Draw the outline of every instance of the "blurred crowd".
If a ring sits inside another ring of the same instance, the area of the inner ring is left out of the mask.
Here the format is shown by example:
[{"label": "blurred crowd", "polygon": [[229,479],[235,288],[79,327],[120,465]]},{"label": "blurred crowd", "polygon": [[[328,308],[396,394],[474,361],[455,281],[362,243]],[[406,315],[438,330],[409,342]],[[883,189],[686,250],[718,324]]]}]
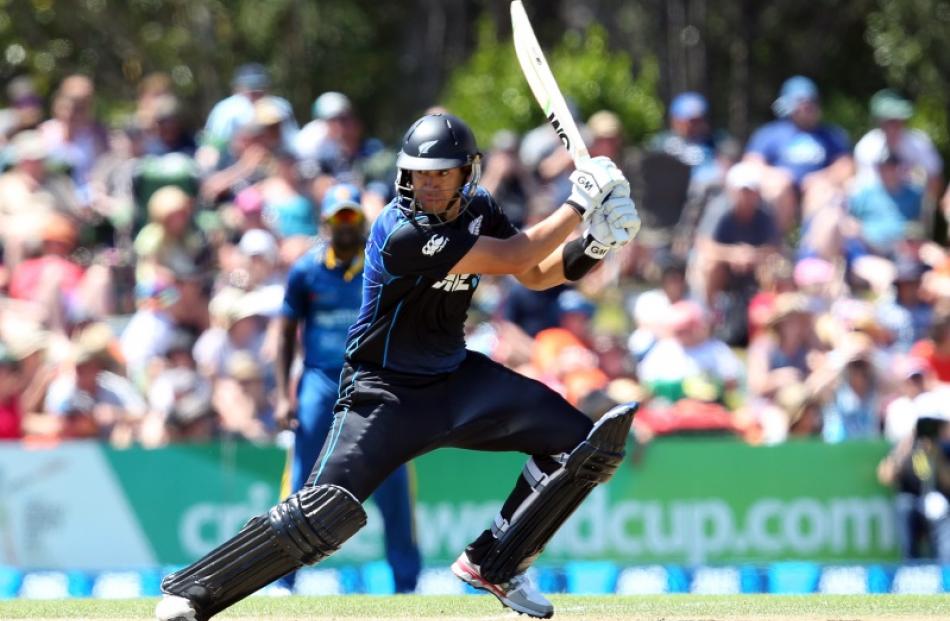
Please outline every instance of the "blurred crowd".
[{"label": "blurred crowd", "polygon": [[[669,104],[667,129],[642,144],[626,144],[621,119],[608,109],[579,120],[592,155],[609,155],[626,171],[645,224],[640,238],[576,286],[529,292],[513,279],[482,278],[469,319],[469,346],[547,384],[594,417],[617,402],[637,399],[645,403],[633,430],[641,443],[664,434],[733,435],[755,444],[776,444],[793,437],[816,437],[832,442],[884,437],[898,447],[914,442],[919,419],[950,418],[950,254],[939,244],[950,199],[944,191],[943,162],[928,135],[910,127],[915,105],[893,90],[878,91],[868,103],[869,133],[855,137],[822,120],[819,89],[809,78],[795,75],[784,83],[773,104],[774,120],[757,129],[745,144],[710,124],[709,102],[698,92],[680,93]],[[0,176],[0,438],[36,441],[97,437],[121,446],[232,437],[267,443],[274,439],[276,323],[283,301],[287,270],[327,232],[320,207],[329,189],[341,182],[357,186],[370,223],[392,197],[397,147],[367,135],[358,110],[344,93],[327,91],[316,98],[302,127],[260,64],[247,64],[234,74],[231,92],[200,118],[177,97],[167,74],[144,77],[127,118],[108,128],[98,119],[95,81],[86,75],[68,76],[47,99],[24,76],[7,83],[7,107],[0,112],[3,172]],[[484,138],[484,184],[518,227],[530,225],[560,205],[570,192],[571,159],[547,124],[521,135],[506,130]]]}]

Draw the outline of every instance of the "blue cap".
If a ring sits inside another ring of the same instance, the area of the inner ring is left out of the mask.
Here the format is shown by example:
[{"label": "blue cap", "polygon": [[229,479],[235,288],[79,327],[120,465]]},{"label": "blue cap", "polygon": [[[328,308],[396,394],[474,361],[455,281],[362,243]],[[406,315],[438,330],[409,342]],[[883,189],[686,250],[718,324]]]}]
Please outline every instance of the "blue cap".
[{"label": "blue cap", "polygon": [[271,84],[270,76],[266,68],[259,63],[250,63],[239,66],[235,73],[232,82],[233,88],[242,88],[251,91],[262,91],[268,89]]},{"label": "blue cap", "polygon": [[678,94],[671,102],[669,112],[671,118],[682,120],[692,119],[702,117],[706,115],[708,110],[708,102],[702,95],[696,92],[691,91]]},{"label": "blue cap", "polygon": [[328,218],[337,212],[343,209],[350,209],[362,213],[361,198],[361,192],[356,186],[348,183],[341,183],[333,186],[328,189],[323,197],[321,215],[324,219]]},{"label": "blue cap", "polygon": [[791,114],[800,103],[810,100],[817,101],[819,97],[818,89],[815,83],[810,79],[804,76],[799,75],[788,78],[783,84],[778,97],[773,104],[773,110],[778,117],[785,117]]}]

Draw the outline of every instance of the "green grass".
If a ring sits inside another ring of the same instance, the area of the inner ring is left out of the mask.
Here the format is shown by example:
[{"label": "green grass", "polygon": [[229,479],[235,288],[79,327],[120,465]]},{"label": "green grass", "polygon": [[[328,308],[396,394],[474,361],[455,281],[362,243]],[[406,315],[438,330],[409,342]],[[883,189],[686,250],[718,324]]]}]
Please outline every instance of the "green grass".
[{"label": "green grass", "polygon": [[[557,609],[554,619],[622,619],[663,621],[709,619],[762,619],[851,621],[874,619],[950,619],[950,595],[922,596],[871,595],[865,596],[770,596],[766,595],[714,596],[675,595],[671,596],[565,596],[552,597]],[[496,600],[488,596],[329,596],[325,597],[250,598],[222,614],[221,618],[262,619],[301,619],[359,618],[368,619],[463,618],[525,619],[503,610]],[[0,602],[0,619],[150,619],[156,599],[118,600],[86,600],[41,601],[17,600]]]}]

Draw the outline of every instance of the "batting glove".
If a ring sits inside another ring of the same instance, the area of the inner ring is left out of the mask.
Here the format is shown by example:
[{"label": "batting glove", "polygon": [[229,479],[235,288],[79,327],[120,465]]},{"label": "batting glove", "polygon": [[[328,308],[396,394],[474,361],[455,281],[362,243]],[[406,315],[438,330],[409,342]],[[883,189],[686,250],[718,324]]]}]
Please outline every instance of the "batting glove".
[{"label": "batting glove", "polygon": [[612,196],[598,208],[594,209],[589,221],[590,225],[586,234],[585,253],[592,257],[603,257],[608,250],[622,247],[631,241],[639,231],[641,224],[640,218],[632,199],[626,196]]},{"label": "batting glove", "polygon": [[570,179],[573,185],[571,193],[566,203],[576,210],[584,222],[589,220],[595,208],[602,204],[605,199],[613,192],[617,192],[619,196],[629,196],[629,184],[624,176],[612,161],[605,157],[599,157],[584,160],[578,163],[577,168],[571,175]]}]

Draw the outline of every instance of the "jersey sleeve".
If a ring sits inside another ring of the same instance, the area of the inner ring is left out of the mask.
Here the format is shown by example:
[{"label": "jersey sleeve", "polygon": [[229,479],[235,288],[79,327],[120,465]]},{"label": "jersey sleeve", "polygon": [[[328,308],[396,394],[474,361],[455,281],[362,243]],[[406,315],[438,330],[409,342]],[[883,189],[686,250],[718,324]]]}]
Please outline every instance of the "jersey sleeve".
[{"label": "jersey sleeve", "polygon": [[419,275],[437,280],[443,279],[450,271],[471,249],[478,237],[465,229],[448,226],[426,227],[413,222],[402,221],[398,224],[387,237],[381,248],[381,257],[386,270],[394,276]]},{"label": "jersey sleeve", "polygon": [[293,266],[288,276],[288,280],[280,313],[281,316],[291,319],[302,319],[306,316],[307,312],[308,295],[305,278],[306,274],[301,261],[311,259],[309,254],[305,256]]}]

